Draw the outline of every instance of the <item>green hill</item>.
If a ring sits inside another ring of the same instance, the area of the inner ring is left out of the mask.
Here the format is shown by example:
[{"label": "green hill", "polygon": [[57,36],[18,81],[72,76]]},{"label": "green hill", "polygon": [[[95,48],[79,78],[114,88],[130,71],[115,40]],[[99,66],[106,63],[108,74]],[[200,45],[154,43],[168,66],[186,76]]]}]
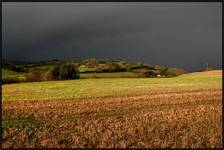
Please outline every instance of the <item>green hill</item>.
[{"label": "green hill", "polygon": [[[3,68],[2,73],[2,79],[5,79],[3,84],[10,83],[15,83],[11,80],[18,80],[15,82],[25,81],[29,81],[29,73],[36,72],[43,74],[47,73],[55,67],[63,65],[70,65],[74,66],[79,73],[79,77],[82,79],[91,78],[136,78],[159,77],[172,77],[187,73],[184,69],[180,68],[171,68],[163,66],[154,65],[146,64],[138,62],[118,60],[106,60],[98,59],[90,58],[92,59],[78,60],[58,60],[54,59],[54,60],[34,62],[27,62],[7,60],[3,60],[2,64]],[[37,81],[42,81],[41,79]]]}]

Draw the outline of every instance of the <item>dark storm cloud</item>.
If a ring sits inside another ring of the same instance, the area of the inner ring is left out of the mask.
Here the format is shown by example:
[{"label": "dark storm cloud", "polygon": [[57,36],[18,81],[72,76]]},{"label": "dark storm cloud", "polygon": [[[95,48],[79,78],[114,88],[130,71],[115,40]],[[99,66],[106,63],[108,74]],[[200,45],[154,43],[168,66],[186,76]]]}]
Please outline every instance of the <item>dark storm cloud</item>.
[{"label": "dark storm cloud", "polygon": [[214,67],[221,67],[221,55],[222,51],[221,46],[222,39],[221,38],[222,29],[221,22],[221,14],[222,8],[221,3],[172,3],[111,3],[58,3],[54,2],[48,3],[33,3],[3,3],[3,24],[3,59],[30,60],[44,60],[57,58],[60,59],[83,59],[92,57],[106,59],[117,59],[138,61],[151,64],[156,64],[168,66],[182,67],[188,70],[202,69],[207,62]]}]

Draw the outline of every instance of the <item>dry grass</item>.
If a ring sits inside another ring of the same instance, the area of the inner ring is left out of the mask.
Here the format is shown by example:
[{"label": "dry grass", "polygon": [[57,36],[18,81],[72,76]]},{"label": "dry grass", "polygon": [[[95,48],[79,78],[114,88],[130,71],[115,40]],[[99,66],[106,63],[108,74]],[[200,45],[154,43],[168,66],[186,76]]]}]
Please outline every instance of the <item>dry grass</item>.
[{"label": "dry grass", "polygon": [[221,139],[221,102],[222,90],[220,85],[213,89],[200,89],[184,92],[177,91],[149,94],[145,93],[141,95],[137,95],[112,97],[68,99],[69,100],[21,101],[4,101],[3,106],[3,148],[19,148],[23,147],[32,148],[48,148],[55,147],[59,148],[92,147],[105,148],[140,147],[150,148],[181,147],[189,147],[193,148],[204,147],[209,148],[222,146]]},{"label": "dry grass", "polygon": [[[221,90],[211,93],[205,91],[185,94],[172,94],[148,96],[131,97],[121,98],[91,99],[85,100],[45,101],[28,101],[8,102],[3,105],[3,129],[3,147],[77,147],[221,147],[221,111],[220,104]],[[15,123],[19,119],[24,121],[21,123]],[[13,122],[10,125],[9,121]]]}]

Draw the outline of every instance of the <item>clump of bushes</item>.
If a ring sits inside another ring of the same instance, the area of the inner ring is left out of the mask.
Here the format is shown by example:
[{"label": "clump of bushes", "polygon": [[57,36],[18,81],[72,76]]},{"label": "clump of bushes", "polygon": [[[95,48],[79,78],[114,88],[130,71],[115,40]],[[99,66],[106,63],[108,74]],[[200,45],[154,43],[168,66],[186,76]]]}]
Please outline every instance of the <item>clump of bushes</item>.
[{"label": "clump of bushes", "polygon": [[62,65],[52,68],[51,71],[54,78],[55,79],[61,80],[62,79],[79,79],[79,72],[77,67],[73,65],[69,64],[67,65]]},{"label": "clump of bushes", "polygon": [[18,72],[24,72],[25,71],[25,67],[22,65],[9,64],[5,63],[7,64],[4,64],[4,68],[12,70]]},{"label": "clump of bushes", "polygon": [[30,82],[41,81],[49,81],[54,79],[52,72],[47,68],[33,68],[35,69],[30,69],[28,72],[27,76],[27,80]]},{"label": "clump of bushes", "polygon": [[160,74],[159,71],[155,70],[154,70],[149,70],[145,72],[144,71],[144,75],[147,77],[158,77],[156,76]]},{"label": "clump of bushes", "polygon": [[157,77],[157,75],[160,75],[160,71],[159,70],[147,69],[134,69],[132,72],[136,73],[136,77]]},{"label": "clump of bushes", "polygon": [[44,81],[51,80],[50,78],[52,77],[48,68],[32,68],[34,69],[30,69],[28,72],[27,76],[27,80],[31,82],[38,81]]},{"label": "clump of bushes", "polygon": [[98,64],[95,71],[98,73],[103,72],[116,72],[127,71],[125,70],[127,69],[122,66],[118,64],[112,63],[107,62],[107,63],[102,64]]},{"label": "clump of bushes", "polygon": [[74,79],[79,79],[79,73],[78,69],[74,65],[64,64],[63,65],[59,65],[51,68],[35,68],[31,69],[28,71],[27,80],[31,82],[38,81],[46,81],[57,80]]},{"label": "clump of bushes", "polygon": [[165,68],[161,70],[161,75],[163,75],[167,77],[173,77],[183,74],[188,72],[180,68]]},{"label": "clump of bushes", "polygon": [[2,84],[6,84],[17,83],[24,82],[24,81],[16,77],[7,77],[2,79]]},{"label": "clump of bushes", "polygon": [[100,73],[101,72],[114,72],[115,70],[115,66],[114,66],[111,64],[98,64],[98,66],[96,68],[96,72]]},{"label": "clump of bushes", "polygon": [[140,63],[136,65],[132,65],[127,68],[127,71],[132,71],[138,69],[154,69],[154,68],[147,64],[142,64]]},{"label": "clump of bushes", "polygon": [[94,59],[96,58],[90,58],[92,59],[83,60],[83,63],[80,63],[86,65],[88,67],[92,68],[96,67],[99,63],[98,60]]}]

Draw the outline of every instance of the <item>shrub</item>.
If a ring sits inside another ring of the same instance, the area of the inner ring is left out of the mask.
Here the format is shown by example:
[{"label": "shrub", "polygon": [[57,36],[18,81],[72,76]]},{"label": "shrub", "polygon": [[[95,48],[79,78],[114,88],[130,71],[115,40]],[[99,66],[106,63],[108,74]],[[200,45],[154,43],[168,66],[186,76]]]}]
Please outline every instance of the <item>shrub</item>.
[{"label": "shrub", "polygon": [[90,59],[88,59],[83,61],[86,66],[92,68],[97,66],[99,62],[97,62],[99,61],[93,58]]},{"label": "shrub", "polygon": [[24,72],[24,67],[19,65],[17,65],[12,69],[15,71],[20,72]]},{"label": "shrub", "polygon": [[45,81],[54,80],[53,74],[52,73],[49,69],[45,68],[38,68],[33,69],[30,69],[27,75],[27,80],[31,82],[40,81]]},{"label": "shrub", "polygon": [[119,63],[106,61],[106,62],[102,64],[98,64],[96,68],[96,72],[100,73],[105,72],[118,72],[127,71],[127,67],[123,64]]},{"label": "shrub", "polygon": [[60,72],[59,79],[78,79],[79,77],[79,73],[77,68],[72,65],[63,65],[61,66],[60,67]]},{"label": "shrub", "polygon": [[24,66],[20,65],[18,65],[11,63],[13,64],[7,63],[3,64],[3,66],[4,68],[18,72],[24,72],[24,68],[25,70]]},{"label": "shrub", "polygon": [[135,73],[145,73],[150,70],[147,69],[133,69],[132,72]]},{"label": "shrub", "polygon": [[163,68],[165,69],[162,69],[160,74],[163,76],[168,76],[169,72],[168,73],[168,68]]},{"label": "shrub", "polygon": [[159,73],[159,71],[157,70],[149,70],[145,72],[144,71],[144,75],[147,77],[156,77]]},{"label": "shrub", "polygon": [[73,65],[61,65],[51,68],[34,68],[29,70],[27,76],[28,76],[27,80],[31,82],[38,81],[47,81],[54,80],[71,79],[78,79],[79,77],[79,73],[77,68]]},{"label": "shrub", "polygon": [[54,79],[60,79],[58,80],[65,79],[79,79],[79,72],[77,67],[73,65],[69,64],[63,64],[65,65],[61,65],[53,68],[51,71]]},{"label": "shrub", "polygon": [[166,76],[169,77],[173,77],[183,74],[188,72],[183,69],[179,68],[168,68],[167,71],[166,75],[167,74]]},{"label": "shrub", "polygon": [[111,64],[99,64],[96,68],[96,72],[100,73],[101,72],[114,72],[115,70],[115,66],[114,66]]},{"label": "shrub", "polygon": [[150,66],[146,64],[136,64],[138,65],[133,65],[128,67],[127,70],[127,71],[131,71],[137,69],[155,69]]},{"label": "shrub", "polygon": [[23,80],[18,79],[20,78],[14,77],[7,77],[2,79],[2,84],[7,84],[16,83],[23,82]]},{"label": "shrub", "polygon": [[114,66],[115,67],[114,71],[117,72],[127,71],[127,69],[125,65],[117,63],[115,63]]},{"label": "shrub", "polygon": [[135,69],[131,72],[136,73],[136,77],[156,77],[159,73],[160,75],[160,71],[159,70],[145,69]]}]

